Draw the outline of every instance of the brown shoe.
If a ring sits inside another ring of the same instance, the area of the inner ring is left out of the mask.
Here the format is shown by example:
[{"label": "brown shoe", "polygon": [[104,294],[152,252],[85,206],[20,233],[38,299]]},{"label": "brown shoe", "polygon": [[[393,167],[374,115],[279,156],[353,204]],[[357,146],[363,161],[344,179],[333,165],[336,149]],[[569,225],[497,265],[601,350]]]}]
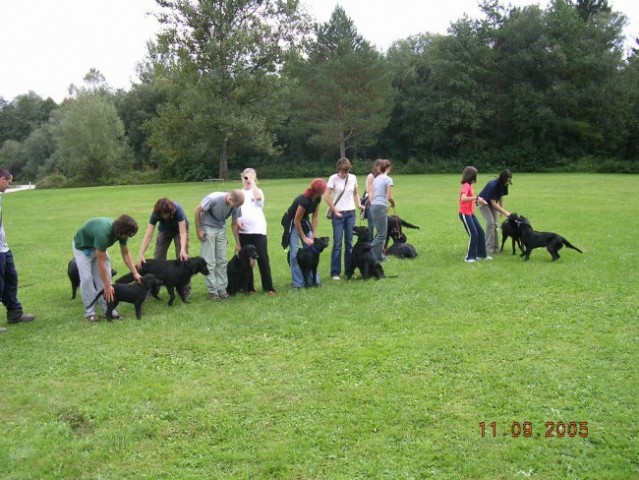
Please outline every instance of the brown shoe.
[{"label": "brown shoe", "polygon": [[13,324],[27,322],[33,321],[35,318],[35,316],[31,314],[22,313],[18,316],[8,318],[7,323],[9,324]]}]

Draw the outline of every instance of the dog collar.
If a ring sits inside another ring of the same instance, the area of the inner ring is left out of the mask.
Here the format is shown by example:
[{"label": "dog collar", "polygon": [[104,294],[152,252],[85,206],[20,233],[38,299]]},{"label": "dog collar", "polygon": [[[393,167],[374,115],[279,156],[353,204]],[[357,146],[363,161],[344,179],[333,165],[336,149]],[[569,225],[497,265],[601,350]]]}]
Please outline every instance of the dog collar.
[{"label": "dog collar", "polygon": [[308,247],[315,252],[319,254],[322,252],[319,250],[313,245],[313,246]]}]

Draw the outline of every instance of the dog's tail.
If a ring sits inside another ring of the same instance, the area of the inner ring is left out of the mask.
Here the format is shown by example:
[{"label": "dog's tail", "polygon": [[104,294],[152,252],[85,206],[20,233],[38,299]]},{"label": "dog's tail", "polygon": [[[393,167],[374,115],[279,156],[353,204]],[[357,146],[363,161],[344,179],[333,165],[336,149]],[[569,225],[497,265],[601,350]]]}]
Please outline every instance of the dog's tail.
[{"label": "dog's tail", "polygon": [[412,229],[420,229],[420,227],[412,224],[400,218],[399,219],[401,226]]},{"label": "dog's tail", "polygon": [[571,244],[568,240],[562,237],[562,241],[563,245],[567,247],[575,250],[579,252],[579,253],[583,253],[580,249]]},{"label": "dog's tail", "polygon": [[103,289],[98,292],[96,297],[95,298],[88,306],[89,307],[93,306],[99,299],[103,294],[104,293],[104,289]]}]

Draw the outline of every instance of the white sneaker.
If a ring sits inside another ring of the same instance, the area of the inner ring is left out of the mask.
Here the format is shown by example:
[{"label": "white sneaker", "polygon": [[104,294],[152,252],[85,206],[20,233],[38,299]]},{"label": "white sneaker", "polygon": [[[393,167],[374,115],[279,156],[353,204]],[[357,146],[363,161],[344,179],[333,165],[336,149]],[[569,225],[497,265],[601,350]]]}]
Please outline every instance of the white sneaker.
[{"label": "white sneaker", "polygon": [[474,259],[465,259],[464,261],[467,263],[474,263],[477,261]]},{"label": "white sneaker", "polygon": [[339,281],[340,279],[339,275],[335,275],[337,276],[333,276],[332,279],[332,280]]},{"label": "white sneaker", "polygon": [[479,258],[482,260],[491,260],[494,258],[490,256],[487,256],[483,258]]}]

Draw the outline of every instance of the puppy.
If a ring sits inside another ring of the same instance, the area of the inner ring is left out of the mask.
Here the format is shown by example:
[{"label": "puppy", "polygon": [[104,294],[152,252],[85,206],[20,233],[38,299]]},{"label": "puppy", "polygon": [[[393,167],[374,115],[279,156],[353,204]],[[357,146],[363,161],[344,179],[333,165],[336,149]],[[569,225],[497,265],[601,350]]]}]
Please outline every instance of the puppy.
[{"label": "puppy", "polygon": [[254,278],[253,269],[256,261],[259,257],[255,245],[244,245],[238,254],[234,255],[227,265],[227,275],[228,279],[227,292],[230,295],[235,295],[238,291],[243,291],[247,293],[251,293],[255,291],[254,286]]},{"label": "puppy", "polygon": [[314,245],[312,246],[299,249],[296,256],[297,261],[302,271],[304,279],[304,286],[307,288],[314,285],[319,287],[319,284],[315,282],[320,255],[323,250],[329,246],[329,237],[319,237],[314,239]]},{"label": "puppy", "polygon": [[377,260],[371,248],[371,235],[369,229],[364,226],[358,226],[353,229],[353,234],[358,237],[356,242],[352,250],[351,259],[351,263],[345,274],[346,279],[351,279],[356,268],[360,270],[362,278],[366,280],[372,276],[379,280],[384,277],[384,271],[381,264]]},{"label": "puppy", "polygon": [[[75,257],[69,261],[67,269],[67,273],[71,284],[72,291],[72,295],[71,299],[74,299],[76,296],[76,291],[80,284],[80,278],[79,273],[75,259]],[[117,275],[117,272],[113,269],[111,269],[111,277]]]},{"label": "puppy", "polygon": [[522,253],[524,252],[522,245],[519,233],[519,227],[518,222],[520,218],[517,214],[513,212],[501,225],[502,238],[502,242],[500,251],[503,251],[506,240],[510,237],[512,241],[512,255],[515,255],[516,252],[515,245],[517,245]]},{"label": "puppy", "polygon": [[413,229],[419,229],[420,227],[412,224],[402,219],[398,216],[394,215],[387,216],[387,232],[384,245],[384,249],[386,250],[388,246],[389,241],[393,234],[402,234],[403,232],[402,227]]},{"label": "puppy", "polygon": [[417,255],[416,249],[413,245],[406,243],[407,239],[403,233],[393,232],[391,236],[393,239],[393,243],[387,250],[387,255],[393,255],[399,258],[415,258]]},{"label": "puppy", "polygon": [[[140,275],[151,274],[155,275],[167,289],[169,296],[168,306],[172,306],[175,298],[175,289],[183,302],[187,304],[187,300],[185,289],[194,274],[200,273],[206,276],[209,272],[206,262],[202,257],[192,257],[184,262],[173,260],[148,259],[138,270]],[[130,273],[118,279],[115,283],[129,283],[134,280]],[[158,298],[159,287],[155,287],[151,292],[154,297]]]},{"label": "puppy", "polygon": [[524,246],[524,251],[520,256],[525,257],[524,260],[527,261],[533,249],[538,248],[545,247],[551,255],[553,261],[560,258],[558,251],[564,246],[575,250],[580,253],[584,253],[580,249],[571,244],[568,240],[555,233],[549,232],[540,232],[534,231],[528,219],[522,216],[518,222],[520,238]]},{"label": "puppy", "polygon": [[[113,284],[114,292],[114,296],[113,300],[107,303],[106,317],[108,321],[113,321],[113,311],[121,301],[134,304],[136,317],[139,320],[142,314],[141,307],[146,298],[149,291],[160,286],[161,282],[153,274],[145,274],[142,278],[141,283],[134,282],[129,284]],[[90,305],[94,305],[103,294],[105,290],[101,290]]]}]

